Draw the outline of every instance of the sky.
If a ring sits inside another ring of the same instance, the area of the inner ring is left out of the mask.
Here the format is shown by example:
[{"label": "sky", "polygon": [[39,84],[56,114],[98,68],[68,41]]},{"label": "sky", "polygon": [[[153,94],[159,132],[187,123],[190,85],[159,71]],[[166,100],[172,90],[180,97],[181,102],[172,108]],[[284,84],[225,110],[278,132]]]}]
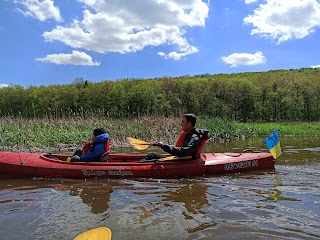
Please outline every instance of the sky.
[{"label": "sky", "polygon": [[75,79],[80,78],[96,83],[108,80],[120,80],[126,78],[146,79],[183,76],[189,75],[249,72],[262,72],[281,69],[296,69],[308,67],[320,67],[320,0],[0,0],[0,57],[2,58],[0,66],[0,88],[12,85],[19,85],[23,87],[64,84],[71,84]]}]

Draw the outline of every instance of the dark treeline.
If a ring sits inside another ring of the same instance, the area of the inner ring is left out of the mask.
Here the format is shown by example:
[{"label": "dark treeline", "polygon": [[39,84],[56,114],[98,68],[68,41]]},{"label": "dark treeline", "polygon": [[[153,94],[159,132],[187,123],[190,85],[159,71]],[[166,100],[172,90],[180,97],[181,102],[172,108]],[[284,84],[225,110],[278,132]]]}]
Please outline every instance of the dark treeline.
[{"label": "dark treeline", "polygon": [[0,89],[0,116],[34,118],[55,117],[60,118],[77,116],[100,115],[116,117],[159,116],[179,116],[183,113],[190,112],[203,116],[218,117],[243,122],[253,121],[258,122],[281,121],[318,121],[320,117],[320,69],[303,68],[298,70],[280,70],[265,72],[226,74],[187,76],[173,78],[167,77],[146,80],[134,79],[125,79],[117,81],[104,81],[100,83],[93,83],[78,77],[71,85],[56,85],[24,88],[16,85]]}]

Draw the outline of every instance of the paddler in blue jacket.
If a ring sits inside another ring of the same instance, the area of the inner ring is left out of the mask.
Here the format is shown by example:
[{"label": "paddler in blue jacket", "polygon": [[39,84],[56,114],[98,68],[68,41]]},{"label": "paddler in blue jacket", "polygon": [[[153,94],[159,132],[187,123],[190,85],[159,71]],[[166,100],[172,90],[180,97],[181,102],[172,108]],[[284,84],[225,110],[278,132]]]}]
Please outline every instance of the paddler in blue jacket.
[{"label": "paddler in blue jacket", "polygon": [[83,147],[82,149],[78,149],[71,158],[69,162],[85,162],[100,161],[101,156],[105,153],[107,148],[109,148],[109,134],[107,133],[106,132],[104,128],[97,128],[93,130],[91,141],[86,143]]}]

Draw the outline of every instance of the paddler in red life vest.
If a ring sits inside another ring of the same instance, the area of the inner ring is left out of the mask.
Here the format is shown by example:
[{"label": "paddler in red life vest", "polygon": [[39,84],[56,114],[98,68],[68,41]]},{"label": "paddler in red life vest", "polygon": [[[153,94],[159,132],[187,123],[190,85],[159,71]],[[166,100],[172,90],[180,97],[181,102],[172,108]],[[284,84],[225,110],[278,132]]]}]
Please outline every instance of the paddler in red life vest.
[{"label": "paddler in red life vest", "polygon": [[[191,159],[195,159],[199,157],[202,150],[205,144],[208,139],[208,135],[209,131],[208,130],[198,129],[195,128],[196,122],[196,116],[193,114],[185,114],[182,118],[181,123],[182,131],[178,139],[176,145],[168,145],[161,142],[154,143],[153,145],[159,147],[166,152],[174,156],[181,157],[190,156]],[[157,159],[167,157],[160,154],[155,153],[151,153],[147,155],[146,160]]]},{"label": "paddler in red life vest", "polygon": [[69,161],[72,162],[88,162],[99,161],[103,161],[104,156],[108,154],[110,150],[109,137],[109,135],[104,128],[95,128],[92,134],[91,141],[85,143],[83,147],[76,150],[75,152]]}]

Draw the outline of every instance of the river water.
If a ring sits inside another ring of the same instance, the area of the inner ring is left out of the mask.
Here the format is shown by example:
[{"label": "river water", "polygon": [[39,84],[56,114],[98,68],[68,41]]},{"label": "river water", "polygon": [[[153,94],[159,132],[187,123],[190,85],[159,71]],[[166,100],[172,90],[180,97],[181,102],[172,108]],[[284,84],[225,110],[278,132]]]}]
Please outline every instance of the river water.
[{"label": "river water", "polygon": [[[162,239],[166,240],[185,239],[282,239],[320,239],[320,138],[304,138],[282,137],[281,144],[283,155],[277,160],[275,172],[258,172],[184,179],[169,179],[101,180],[35,179],[0,179],[0,240],[41,239],[72,239],[77,235],[92,228],[107,226],[112,230],[114,240]],[[267,151],[262,138],[254,138],[238,141],[210,144],[205,148],[206,152],[240,152],[248,148],[258,151]],[[117,149],[116,151],[132,151],[132,149]]]}]

